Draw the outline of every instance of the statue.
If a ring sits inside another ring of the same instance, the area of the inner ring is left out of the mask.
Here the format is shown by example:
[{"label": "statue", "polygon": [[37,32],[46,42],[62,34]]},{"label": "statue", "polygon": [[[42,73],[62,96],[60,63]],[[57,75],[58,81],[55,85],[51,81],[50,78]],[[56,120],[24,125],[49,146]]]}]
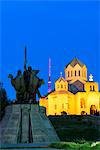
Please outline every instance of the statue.
[{"label": "statue", "polygon": [[30,75],[29,88],[28,88],[30,95],[29,93],[30,97],[30,100],[32,98],[34,102],[36,98],[36,94],[38,94],[38,96],[40,99],[41,95],[38,89],[39,89],[39,88],[43,83],[44,85],[44,83],[43,79],[39,79],[37,76],[37,73],[40,71],[38,70],[32,70]]},{"label": "statue", "polygon": [[19,102],[21,102],[21,101],[23,98],[25,91],[25,85],[23,76],[20,70],[18,70],[17,75],[14,79],[12,74],[7,75],[9,76],[7,77],[11,79],[11,83],[14,88],[16,92],[16,97]]},{"label": "statue", "polygon": [[9,74],[8,77],[9,78],[11,79],[11,83],[14,88],[16,92],[16,96],[18,104],[19,103],[36,103],[36,93],[40,99],[41,95],[39,89],[42,84],[44,84],[44,80],[39,78],[37,75],[39,72],[39,70],[32,70],[32,68],[30,65],[27,70],[26,65],[26,47],[25,50],[25,55],[24,70],[23,75],[21,71],[22,70],[18,70],[16,77],[14,79],[13,75]]}]

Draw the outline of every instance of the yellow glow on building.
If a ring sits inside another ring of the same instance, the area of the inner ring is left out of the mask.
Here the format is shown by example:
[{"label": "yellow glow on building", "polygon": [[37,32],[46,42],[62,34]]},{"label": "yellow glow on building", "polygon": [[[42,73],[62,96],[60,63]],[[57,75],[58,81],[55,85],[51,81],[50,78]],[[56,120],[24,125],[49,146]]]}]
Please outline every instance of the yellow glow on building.
[{"label": "yellow glow on building", "polygon": [[[55,90],[50,93],[46,96],[41,98],[39,102],[40,106],[42,106],[46,107],[46,114],[49,115],[61,115],[61,114],[66,112],[66,113],[71,115],[72,114],[76,115],[87,114],[93,114],[97,112],[99,112],[100,114],[100,94],[97,82],[93,82],[93,77],[91,74],[88,82],[87,79],[87,67],[77,59],[75,58],[66,66],[65,71],[65,79],[61,76],[55,83]],[[76,90],[75,94],[73,91],[75,91]],[[78,87],[78,92],[77,90]],[[70,85],[70,89],[69,87]]]}]

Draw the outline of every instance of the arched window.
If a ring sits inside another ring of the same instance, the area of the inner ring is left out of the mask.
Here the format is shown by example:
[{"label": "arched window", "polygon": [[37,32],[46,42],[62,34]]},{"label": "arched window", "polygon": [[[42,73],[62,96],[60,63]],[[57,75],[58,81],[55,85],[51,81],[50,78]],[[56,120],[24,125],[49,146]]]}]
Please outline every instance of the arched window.
[{"label": "arched window", "polygon": [[80,69],[79,71],[79,77],[80,75]]},{"label": "arched window", "polygon": [[90,86],[90,91],[92,91],[92,86]]},{"label": "arched window", "polygon": [[76,75],[76,69],[75,71],[75,77]]},{"label": "arched window", "polygon": [[93,91],[95,91],[95,86],[93,86]]},{"label": "arched window", "polygon": [[63,85],[61,85],[61,88],[63,88]]},{"label": "arched window", "polygon": [[73,76],[73,72],[71,70],[71,76]]},{"label": "arched window", "polygon": [[56,87],[59,88],[59,85]]},{"label": "arched window", "polygon": [[70,76],[70,72],[68,70],[68,78]]},{"label": "arched window", "polygon": [[81,108],[85,108],[86,107],[85,100],[86,99],[82,98],[80,100],[80,106]]},{"label": "arched window", "polygon": [[65,88],[66,90],[66,86],[65,84]]}]

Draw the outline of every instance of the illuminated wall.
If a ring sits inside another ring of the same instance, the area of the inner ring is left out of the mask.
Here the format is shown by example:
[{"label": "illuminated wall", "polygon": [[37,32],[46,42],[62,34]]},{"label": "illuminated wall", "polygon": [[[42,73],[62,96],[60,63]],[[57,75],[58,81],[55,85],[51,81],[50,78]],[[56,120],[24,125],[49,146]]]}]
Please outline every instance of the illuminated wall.
[{"label": "illuminated wall", "polygon": [[78,63],[75,67],[73,67],[70,65],[69,64],[67,68],[65,68],[65,78],[70,84],[73,83],[78,80],[82,82],[83,83],[85,83],[87,79],[87,70],[86,66],[81,67]]},{"label": "illuminated wall", "polygon": [[[65,70],[65,79],[62,77],[59,78],[55,83],[55,91],[52,92],[43,98],[40,99],[40,106],[42,106],[46,107],[46,114],[49,115],[61,115],[63,111],[70,115],[75,114],[73,115],[89,114],[92,112],[96,112],[96,111],[100,113],[100,93],[98,88],[98,84],[97,82],[93,82],[93,77],[94,76],[90,75],[90,79],[87,83],[87,70],[86,66],[82,64],[79,60],[75,59],[71,62],[71,66],[70,63]],[[68,82],[73,83],[78,80],[83,83],[84,83],[84,91],[80,92],[80,91],[75,94],[72,93],[68,91]],[[76,66],[72,67],[73,63]],[[76,70],[76,74],[75,72]],[[80,70],[80,74],[79,72]]]}]

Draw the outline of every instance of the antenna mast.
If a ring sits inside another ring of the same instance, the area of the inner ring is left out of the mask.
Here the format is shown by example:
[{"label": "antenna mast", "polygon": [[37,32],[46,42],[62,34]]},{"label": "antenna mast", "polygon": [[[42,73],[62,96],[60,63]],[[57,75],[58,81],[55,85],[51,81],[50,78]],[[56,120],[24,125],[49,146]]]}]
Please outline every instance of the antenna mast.
[{"label": "antenna mast", "polygon": [[52,92],[51,91],[51,59],[49,58],[48,71],[48,93]]}]

